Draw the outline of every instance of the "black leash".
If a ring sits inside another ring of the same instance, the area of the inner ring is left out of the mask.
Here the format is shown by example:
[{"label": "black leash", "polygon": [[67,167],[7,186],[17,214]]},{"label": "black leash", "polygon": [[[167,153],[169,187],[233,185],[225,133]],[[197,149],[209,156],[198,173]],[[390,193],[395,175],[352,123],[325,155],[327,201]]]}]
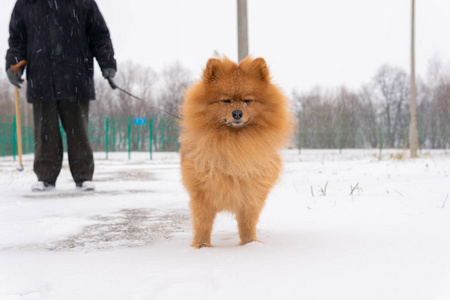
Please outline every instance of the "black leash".
[{"label": "black leash", "polygon": [[157,109],[178,119],[182,119],[180,117],[162,109],[156,106],[150,104],[146,101],[136,96],[121,88],[116,85],[112,79],[113,78],[108,77],[107,79],[112,89],[117,89],[130,96],[140,101],[153,108]]}]

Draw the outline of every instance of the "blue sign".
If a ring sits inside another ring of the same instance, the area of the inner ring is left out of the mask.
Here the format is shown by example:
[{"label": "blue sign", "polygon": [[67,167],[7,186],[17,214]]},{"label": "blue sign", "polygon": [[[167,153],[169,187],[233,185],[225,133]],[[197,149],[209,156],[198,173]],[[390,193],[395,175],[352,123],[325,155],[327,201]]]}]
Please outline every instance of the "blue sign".
[{"label": "blue sign", "polygon": [[134,118],[134,124],[137,125],[145,125],[146,123],[146,118]]}]

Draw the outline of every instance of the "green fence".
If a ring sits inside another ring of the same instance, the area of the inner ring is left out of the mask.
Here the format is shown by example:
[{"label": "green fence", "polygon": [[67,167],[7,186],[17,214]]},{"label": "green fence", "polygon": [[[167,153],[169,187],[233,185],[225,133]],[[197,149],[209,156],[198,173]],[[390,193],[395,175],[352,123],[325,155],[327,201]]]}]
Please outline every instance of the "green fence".
[{"label": "green fence", "polygon": [[154,151],[179,151],[178,137],[179,133],[177,120],[173,118],[159,118],[147,117],[143,118],[121,117],[90,117],[89,130],[90,141],[94,151],[104,151],[108,159],[108,152],[127,151],[130,158],[132,151],[148,151],[151,159]]},{"label": "green fence", "polygon": [[[409,123],[406,121],[402,124],[395,126],[389,125],[384,114],[379,114],[371,117],[363,121],[361,116],[357,117],[344,114],[333,115],[328,114],[314,118],[306,114],[298,114],[297,119],[298,125],[295,140],[295,144],[301,152],[301,148],[312,149],[343,149],[365,149],[369,148],[386,149],[405,149],[409,148]],[[433,120],[432,116],[426,115],[418,115],[418,124],[417,124],[419,148],[434,149],[446,149],[450,148],[450,127],[444,126],[442,123],[440,127],[430,125],[430,120]]]},{"label": "green fence", "polygon": [[[178,151],[179,147],[178,138],[179,132],[177,120],[173,118],[159,118],[147,117],[143,118],[123,117],[90,117],[89,128],[89,135],[92,147],[94,151],[101,151],[106,153],[107,159],[109,152],[127,152],[130,159],[132,151],[148,151],[151,160],[154,151]],[[0,156],[13,156],[15,160],[17,153],[17,137],[16,132],[15,117],[5,116],[0,118]],[[23,154],[33,153],[34,147],[33,127],[22,125],[22,132]],[[67,147],[66,136],[62,127],[60,127],[65,152]]]},{"label": "green fence", "polygon": [[[341,152],[343,148],[380,148],[408,148],[409,139],[408,124],[402,124],[395,128],[387,125],[383,114],[373,117],[367,122],[358,121],[358,118],[344,114],[334,115],[328,114],[315,118],[305,114],[299,114],[297,118],[298,126],[293,142],[299,150],[303,148],[314,149],[337,149]],[[107,159],[109,152],[127,152],[130,159],[132,151],[148,151],[151,160],[154,151],[179,151],[178,139],[179,131],[177,118],[167,118],[145,117],[140,118],[128,117],[101,117],[91,116],[89,126],[89,137],[94,151],[106,153]],[[443,126],[437,128],[426,124],[433,120],[432,116],[419,115],[418,122],[419,144],[420,148],[450,148],[450,128]],[[0,116],[0,156],[17,156],[15,117],[11,116]],[[32,153],[34,149],[33,127],[25,125],[31,123],[29,119],[23,117],[22,134],[23,154]],[[64,144],[66,148],[66,139],[63,128],[61,128]]]},{"label": "green fence", "polygon": [[[15,161],[18,152],[17,145],[16,118],[13,116],[0,116],[0,156],[13,156]],[[29,119],[23,118],[21,126],[22,142],[23,153],[32,153],[34,150],[34,142],[33,127],[25,125]]]}]

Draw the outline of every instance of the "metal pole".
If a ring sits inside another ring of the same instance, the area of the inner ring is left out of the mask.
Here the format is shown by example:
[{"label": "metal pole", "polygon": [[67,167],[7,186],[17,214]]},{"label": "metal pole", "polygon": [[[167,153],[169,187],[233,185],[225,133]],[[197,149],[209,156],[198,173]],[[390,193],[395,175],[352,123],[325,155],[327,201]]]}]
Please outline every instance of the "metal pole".
[{"label": "metal pole", "polygon": [[7,123],[3,123],[2,126],[2,136],[6,137],[5,138],[5,143],[1,143],[2,147],[1,156],[5,156],[6,154],[6,145],[8,140],[7,129],[6,127]]},{"label": "metal pole", "polygon": [[105,122],[106,122],[105,127],[106,125],[105,140],[105,147],[106,155],[106,159],[108,159],[108,154],[109,138],[109,117],[106,117]]},{"label": "metal pole", "polygon": [[299,126],[298,127],[299,133],[298,137],[299,141],[298,148],[299,146],[299,154],[301,154],[301,141],[302,135],[301,128],[302,130],[301,125],[301,115],[299,112],[298,117],[298,122]]},{"label": "metal pole", "polygon": [[164,152],[164,143],[165,135],[164,137],[165,129],[165,123],[163,119],[161,121],[160,131],[161,139],[161,151]]},{"label": "metal pole", "polygon": [[380,114],[379,127],[379,155],[381,159],[381,157],[383,144],[383,140],[382,125],[382,114]]},{"label": "metal pole", "polygon": [[153,117],[151,117],[150,120],[150,125],[149,123],[150,129],[149,127],[150,133],[150,160],[152,160],[153,148],[152,149],[153,141]]},{"label": "metal pole", "polygon": [[16,120],[15,118],[16,124],[17,145],[19,160],[19,167],[17,168],[19,171],[23,171],[24,169],[22,161],[22,154],[23,150],[22,143],[22,136],[21,123],[19,105],[19,98],[18,89],[19,88],[15,87],[15,102]]},{"label": "metal pole", "polygon": [[240,61],[246,57],[247,57],[249,52],[248,47],[248,35],[247,12],[247,0],[237,0],[237,19],[238,25],[237,23],[238,29],[238,61]]},{"label": "metal pole", "polygon": [[13,142],[12,147],[13,160],[15,161],[16,160],[17,144],[17,136],[16,134],[17,130],[17,126],[14,125],[18,123],[17,122],[15,115],[13,118],[13,124],[11,126],[13,130],[12,141]]},{"label": "metal pole", "polygon": [[137,150],[139,153],[140,149],[140,125],[137,125]]},{"label": "metal pole", "polygon": [[342,121],[342,114],[340,114],[339,117],[339,123],[338,136],[339,152],[341,155],[342,151],[342,142],[343,130],[342,126],[343,128]]},{"label": "metal pole", "polygon": [[418,149],[421,153],[422,152],[423,144],[424,143],[423,138],[423,130],[422,125],[423,127],[423,121],[421,115],[418,115],[418,141],[420,148]]},{"label": "metal pole", "polygon": [[410,149],[412,158],[418,157],[417,151],[418,147],[417,124],[417,116],[416,93],[415,70],[415,0],[412,0],[411,29],[411,92],[410,115]]},{"label": "metal pole", "polygon": [[128,158],[130,161],[131,157],[131,118],[129,117],[127,118],[128,122]]},{"label": "metal pole", "polygon": [[116,152],[116,121],[113,121],[113,152]]}]

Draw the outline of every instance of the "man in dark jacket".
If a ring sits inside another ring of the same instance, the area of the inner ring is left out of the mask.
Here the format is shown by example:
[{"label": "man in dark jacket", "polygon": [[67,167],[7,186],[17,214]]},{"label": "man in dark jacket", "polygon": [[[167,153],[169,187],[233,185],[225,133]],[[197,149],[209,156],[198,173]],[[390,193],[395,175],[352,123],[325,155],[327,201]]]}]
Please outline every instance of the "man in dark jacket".
[{"label": "man in dark jacket", "polygon": [[94,170],[94,161],[88,134],[89,101],[95,99],[93,75],[93,57],[95,57],[105,78],[114,77],[117,69],[109,30],[94,0],[18,0],[13,10],[10,23],[9,48],[6,55],[6,67],[8,77],[12,84],[20,87],[22,70],[15,74],[10,67],[26,59],[27,101],[33,104],[35,144],[34,170],[39,181],[31,187],[36,191],[52,189],[60,172],[63,158],[63,148],[59,122],[60,119],[67,136],[68,156],[70,169],[77,188],[83,190],[93,190],[96,186],[91,182]]}]

